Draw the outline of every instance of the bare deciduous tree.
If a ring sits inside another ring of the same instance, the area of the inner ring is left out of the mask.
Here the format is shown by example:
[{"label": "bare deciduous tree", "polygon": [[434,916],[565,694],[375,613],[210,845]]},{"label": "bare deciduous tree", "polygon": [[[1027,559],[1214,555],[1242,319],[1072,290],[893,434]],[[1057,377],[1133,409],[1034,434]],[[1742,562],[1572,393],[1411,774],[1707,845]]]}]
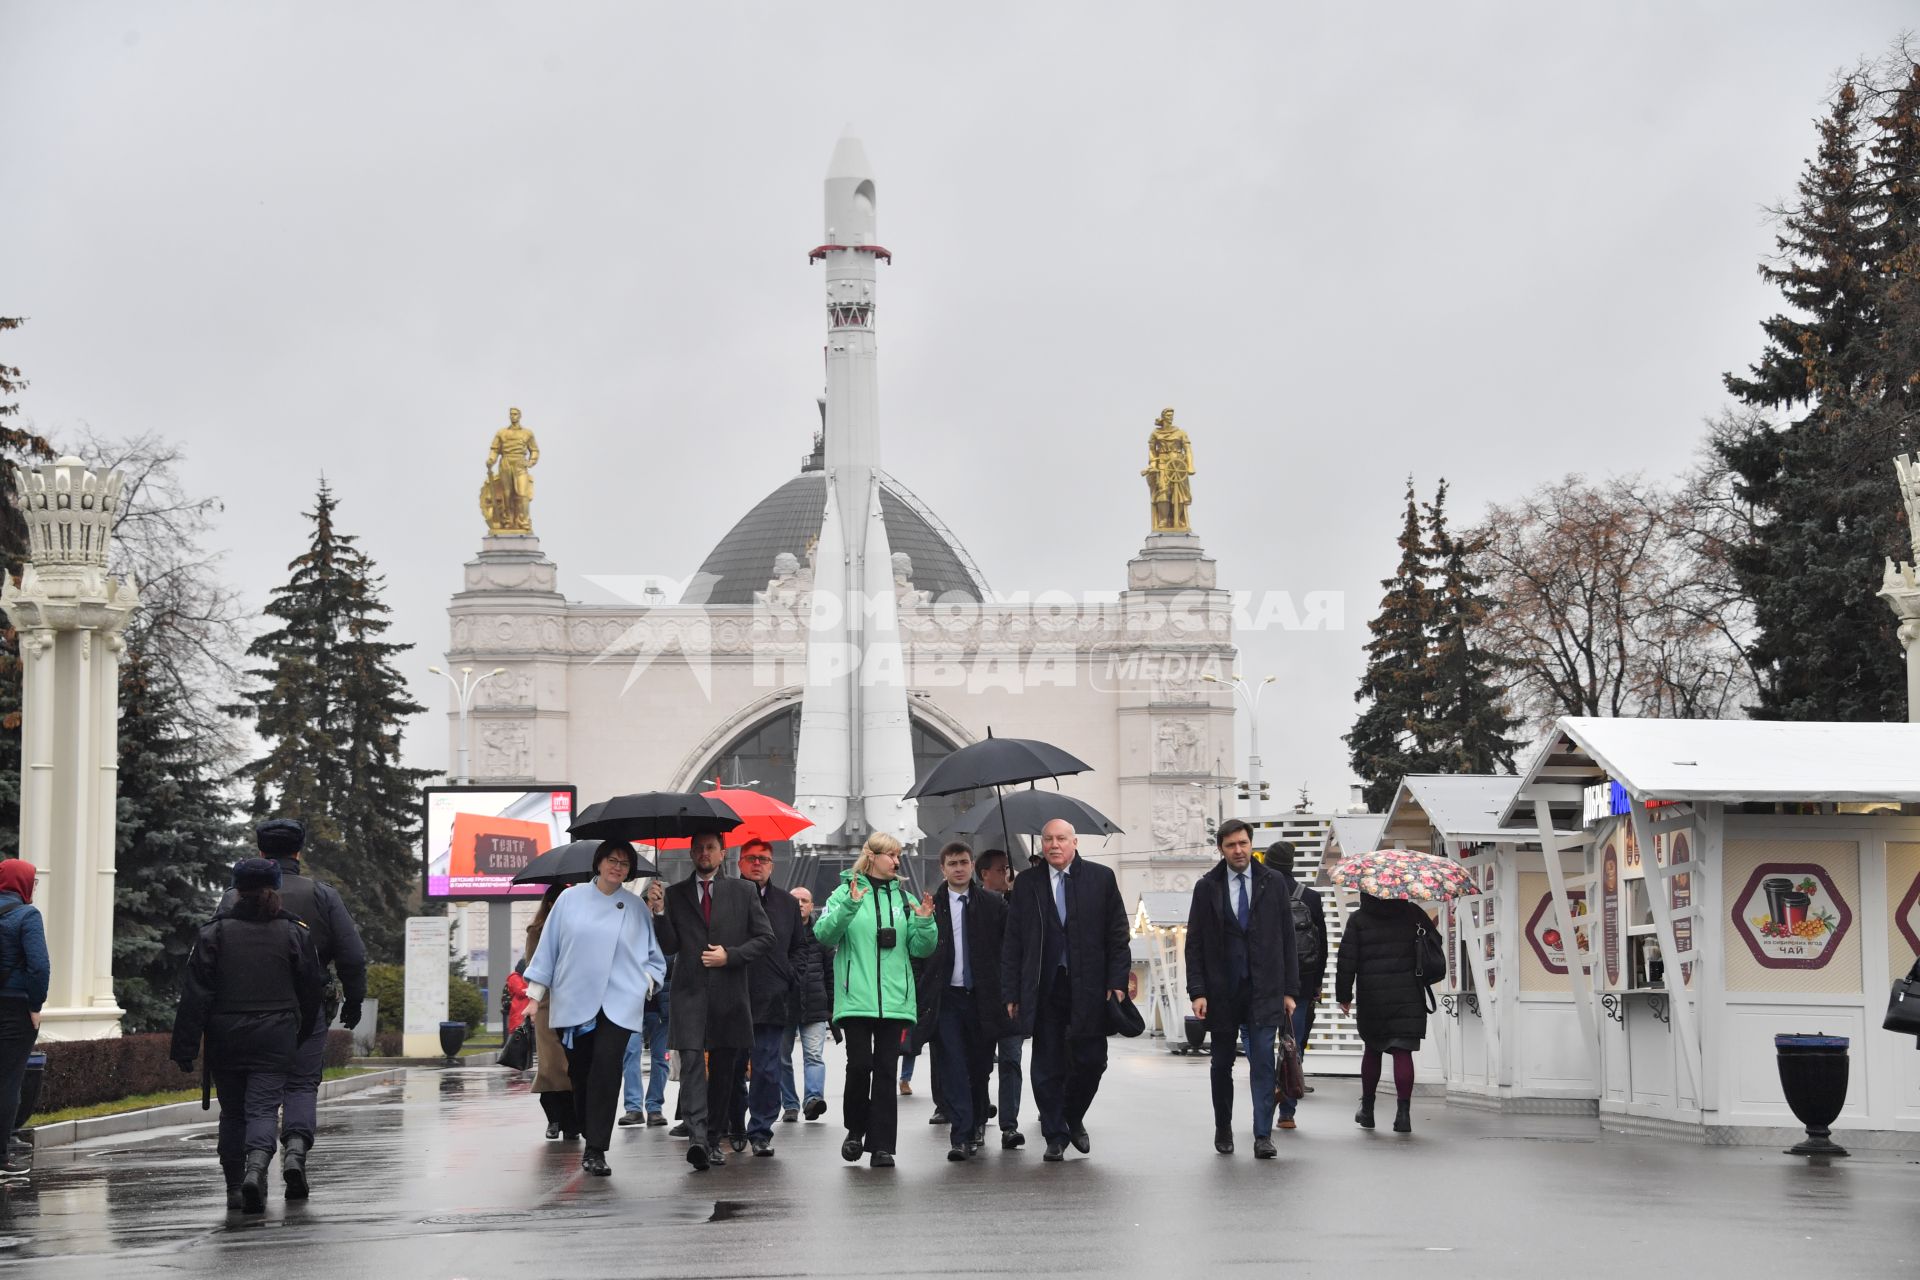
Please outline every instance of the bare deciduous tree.
[{"label": "bare deciduous tree", "polygon": [[150,433],[113,440],[84,427],[62,442],[63,450],[77,454],[100,470],[118,470],[123,477],[122,513],[114,531],[114,572],[133,576],[143,602],[129,625],[128,645],[142,656],[156,676],[179,694],[177,706],[199,739],[225,757],[239,745],[236,723],[220,708],[234,697],[245,614],[238,595],[219,574],[220,554],[206,548],[207,535],[224,505],[216,498],[191,496],[179,474],[186,455],[180,446]]},{"label": "bare deciduous tree", "polygon": [[1537,728],[1559,715],[1719,717],[1738,713],[1753,684],[1741,650],[1747,615],[1726,566],[1725,547],[1737,537],[1742,514],[1723,472],[1705,465],[1677,489],[1671,491],[1632,475],[1591,483],[1577,474],[1541,487],[1514,504],[1490,506],[1485,523],[1469,535],[1482,545],[1474,561],[1494,602],[1483,623],[1482,642],[1512,665],[1514,706]]}]

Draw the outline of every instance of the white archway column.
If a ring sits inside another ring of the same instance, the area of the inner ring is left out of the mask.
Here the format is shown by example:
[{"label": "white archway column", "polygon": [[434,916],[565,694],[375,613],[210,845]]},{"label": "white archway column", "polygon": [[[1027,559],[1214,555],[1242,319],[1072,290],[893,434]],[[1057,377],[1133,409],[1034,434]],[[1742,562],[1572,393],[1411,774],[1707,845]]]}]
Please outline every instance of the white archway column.
[{"label": "white archway column", "polygon": [[20,852],[40,873],[35,900],[44,918],[52,970],[41,1033],[47,1039],[83,1039],[119,1035],[122,1012],[114,996],[112,969],[116,866],[118,670],[127,622],[140,603],[134,583],[107,575],[112,526],[119,513],[120,475],[93,473],[79,458],[65,457],[54,463],[17,470],[19,495],[31,538],[30,559],[16,588],[8,577],[0,589],[0,603],[18,634],[23,669]]}]

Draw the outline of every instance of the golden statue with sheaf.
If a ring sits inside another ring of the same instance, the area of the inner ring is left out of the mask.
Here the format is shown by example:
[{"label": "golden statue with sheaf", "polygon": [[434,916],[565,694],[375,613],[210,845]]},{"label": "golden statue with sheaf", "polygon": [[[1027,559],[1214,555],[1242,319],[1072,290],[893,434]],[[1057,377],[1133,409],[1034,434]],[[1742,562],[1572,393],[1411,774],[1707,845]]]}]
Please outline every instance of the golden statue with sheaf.
[{"label": "golden statue with sheaf", "polygon": [[1188,434],[1174,425],[1174,408],[1163,409],[1149,438],[1149,466],[1140,473],[1148,482],[1151,499],[1152,532],[1190,532],[1188,511],[1191,501],[1190,477],[1195,474],[1191,446]]},{"label": "golden statue with sheaf", "polygon": [[539,461],[539,450],[534,434],[521,425],[521,410],[511,407],[509,424],[494,434],[486,464],[487,474],[480,493],[480,507],[490,533],[496,535],[532,535],[530,509],[535,485],[530,471]]}]

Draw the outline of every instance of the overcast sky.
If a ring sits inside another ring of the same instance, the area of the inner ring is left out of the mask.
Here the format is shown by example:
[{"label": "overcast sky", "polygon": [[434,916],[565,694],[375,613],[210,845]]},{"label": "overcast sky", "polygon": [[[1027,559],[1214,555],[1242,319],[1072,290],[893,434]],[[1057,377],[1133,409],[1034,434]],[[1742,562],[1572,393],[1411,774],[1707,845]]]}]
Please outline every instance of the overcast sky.
[{"label": "overcast sky", "polygon": [[[189,449],[188,484],[223,498],[228,575],[258,605],[308,536],[301,516],[323,471],[339,493],[339,521],[383,567],[418,697],[440,713],[446,603],[483,531],[474,503],[489,435],[518,404],[542,443],[535,527],[577,597],[588,574],[690,574],[720,535],[807,452],[821,381],[821,181],[836,138],[851,123],[876,167],[880,239],[896,256],[879,280],[883,461],[953,527],[997,590],[1117,590],[1144,533],[1143,441],[1159,408],[1172,404],[1195,441],[1194,521],[1228,588],[1345,592],[1345,630],[1242,635],[1245,671],[1279,676],[1262,709],[1263,749],[1277,793],[1344,803],[1352,697],[1409,470],[1425,493],[1444,474],[1462,518],[1566,472],[1682,468],[1723,396],[1719,373],[1753,360],[1773,297],[1754,273],[1772,238],[1762,207],[1791,193],[1834,73],[1884,49],[1916,15],[1911,4],[1363,5],[81,4],[0,2],[0,313],[31,318],[0,350],[31,379],[22,410],[40,431],[161,432]],[[433,718],[409,735],[416,763],[444,768],[445,736]]]}]

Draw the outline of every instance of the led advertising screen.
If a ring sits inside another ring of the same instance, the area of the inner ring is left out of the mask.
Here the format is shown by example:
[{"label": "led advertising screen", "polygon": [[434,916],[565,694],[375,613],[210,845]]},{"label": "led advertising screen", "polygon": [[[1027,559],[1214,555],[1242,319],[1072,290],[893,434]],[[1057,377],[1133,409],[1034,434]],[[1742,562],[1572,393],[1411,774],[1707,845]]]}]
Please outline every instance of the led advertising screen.
[{"label": "led advertising screen", "polygon": [[568,842],[567,829],[572,820],[575,792],[571,785],[555,784],[524,788],[442,786],[425,788],[425,901],[497,899],[541,895],[544,885],[512,886],[512,878],[541,853]]}]

